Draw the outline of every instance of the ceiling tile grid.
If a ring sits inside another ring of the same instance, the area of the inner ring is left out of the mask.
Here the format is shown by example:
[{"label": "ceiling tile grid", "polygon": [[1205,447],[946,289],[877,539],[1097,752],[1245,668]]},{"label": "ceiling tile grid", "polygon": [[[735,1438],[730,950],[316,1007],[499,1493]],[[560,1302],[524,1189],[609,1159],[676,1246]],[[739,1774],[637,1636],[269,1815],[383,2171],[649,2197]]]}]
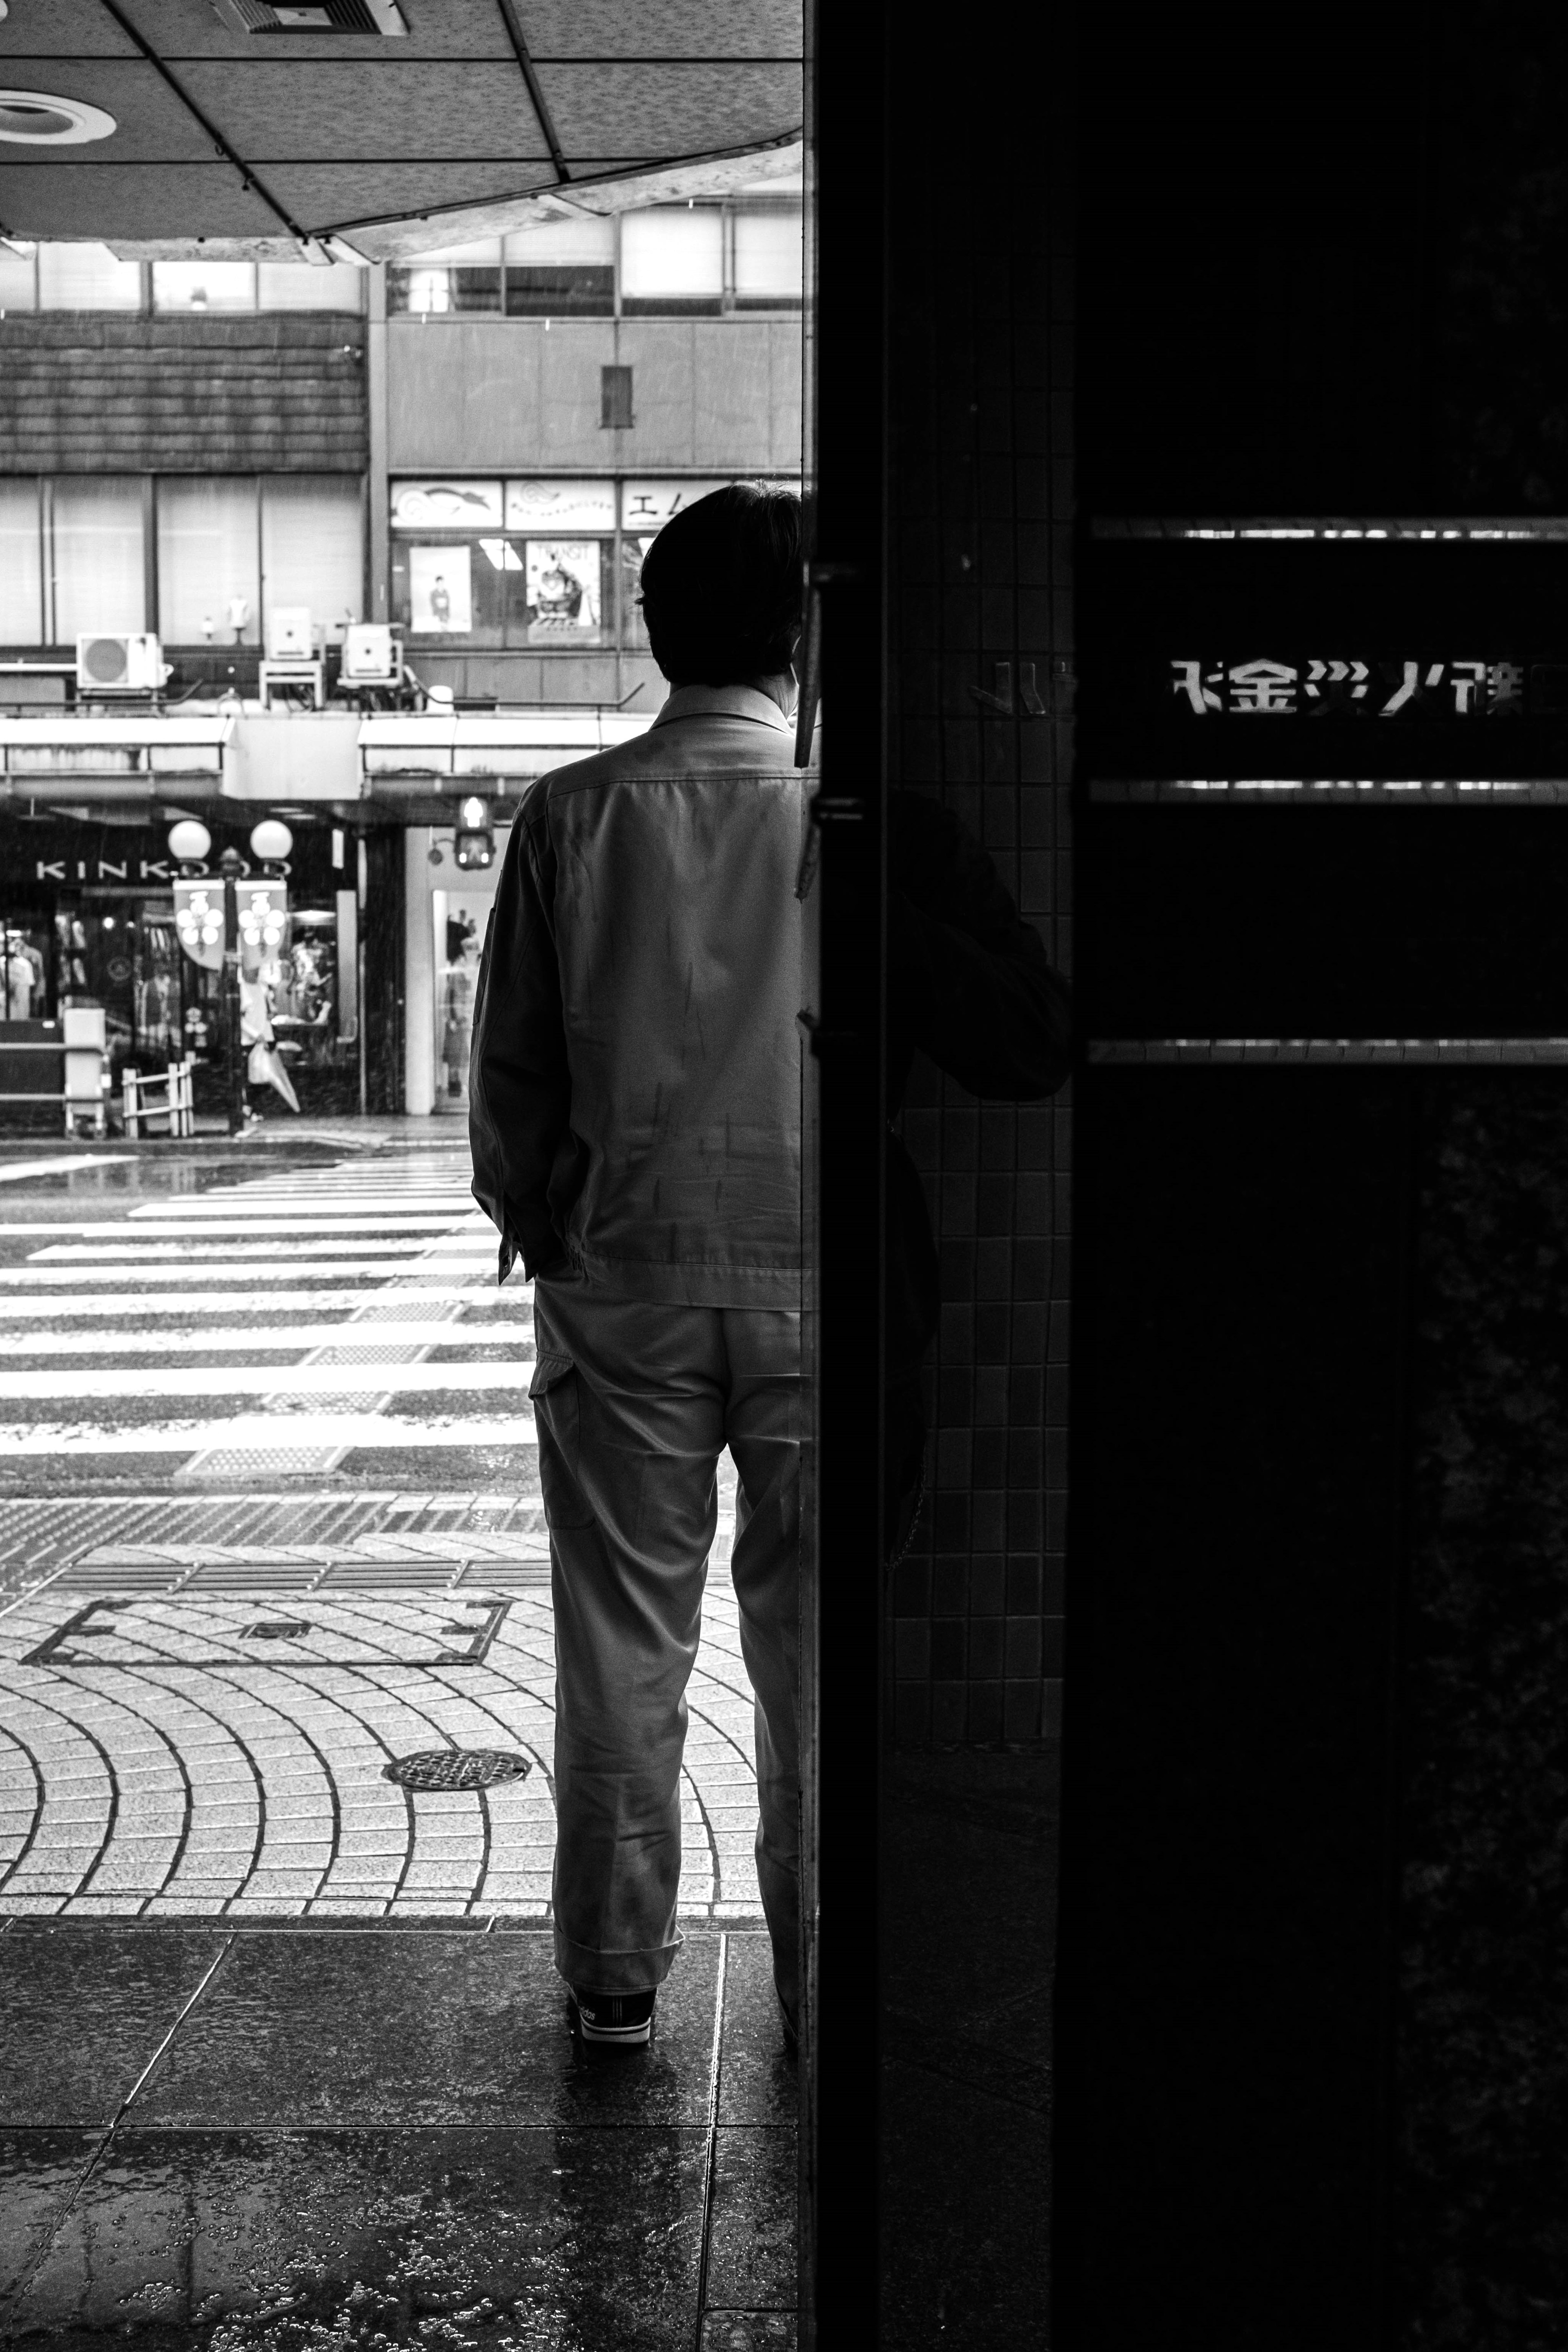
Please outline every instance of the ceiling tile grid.
[{"label": "ceiling tile grid", "polygon": [[[356,225],[405,223],[527,195],[558,182],[595,182],[776,146],[798,135],[803,109],[798,0],[401,0],[409,37],[244,35],[227,28],[203,0],[14,0],[0,25],[0,83],[85,101],[112,116],[116,129],[100,142],[59,148],[0,139],[0,231],[40,237],[186,238],[322,233]],[[510,24],[520,26],[529,55],[518,56]]]}]

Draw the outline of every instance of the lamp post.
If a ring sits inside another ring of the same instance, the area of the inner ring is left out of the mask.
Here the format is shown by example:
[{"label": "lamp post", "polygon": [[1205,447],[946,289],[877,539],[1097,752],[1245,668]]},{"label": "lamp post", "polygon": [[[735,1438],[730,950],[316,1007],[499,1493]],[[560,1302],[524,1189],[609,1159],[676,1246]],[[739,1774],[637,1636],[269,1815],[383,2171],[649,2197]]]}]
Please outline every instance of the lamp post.
[{"label": "lamp post", "polygon": [[245,1098],[242,1060],[239,925],[237,885],[245,865],[240,854],[230,845],[222,851],[218,864],[224,885],[224,947],[222,988],[227,1056],[228,1132],[231,1137],[242,1133],[245,1123]]},{"label": "lamp post", "polygon": [[277,820],[264,820],[252,830],[249,845],[257,857],[275,869],[266,881],[252,883],[247,909],[242,914],[238,888],[248,868],[239,851],[226,846],[218,860],[223,895],[221,922],[204,862],[211,848],[211,835],[199,821],[186,818],[172,827],[168,845],[184,869],[175,886],[177,931],[185,952],[204,969],[221,971],[220,999],[227,1063],[228,1131],[232,1137],[243,1131],[246,1116],[241,974],[247,949],[254,978],[270,952],[287,941],[286,885],[275,870],[289,856],[293,842],[289,828]]}]

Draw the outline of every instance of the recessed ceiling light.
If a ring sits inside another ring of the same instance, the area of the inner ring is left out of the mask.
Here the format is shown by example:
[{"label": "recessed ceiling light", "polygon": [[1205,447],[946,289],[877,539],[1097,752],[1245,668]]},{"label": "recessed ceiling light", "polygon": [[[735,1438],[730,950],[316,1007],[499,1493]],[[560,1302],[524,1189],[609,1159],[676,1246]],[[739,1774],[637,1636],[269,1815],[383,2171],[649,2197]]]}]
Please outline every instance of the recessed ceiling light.
[{"label": "recessed ceiling light", "polygon": [[80,144],[108,137],[118,128],[114,118],[105,110],[79,100],[32,90],[0,88],[0,141],[15,143]]}]

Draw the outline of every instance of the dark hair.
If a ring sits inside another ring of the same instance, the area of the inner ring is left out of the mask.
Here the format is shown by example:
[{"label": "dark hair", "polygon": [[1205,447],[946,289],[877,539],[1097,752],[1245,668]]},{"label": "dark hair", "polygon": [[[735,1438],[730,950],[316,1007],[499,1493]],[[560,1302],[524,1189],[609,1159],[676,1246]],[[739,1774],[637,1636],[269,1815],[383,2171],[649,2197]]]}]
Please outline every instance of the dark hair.
[{"label": "dark hair", "polygon": [[641,567],[641,600],[651,651],[661,671],[673,686],[701,683],[717,687],[783,672],[790,666],[800,625],[802,604],[802,534],[800,500],[795,492],[754,481],[729,484],[674,515],[655,540]]}]

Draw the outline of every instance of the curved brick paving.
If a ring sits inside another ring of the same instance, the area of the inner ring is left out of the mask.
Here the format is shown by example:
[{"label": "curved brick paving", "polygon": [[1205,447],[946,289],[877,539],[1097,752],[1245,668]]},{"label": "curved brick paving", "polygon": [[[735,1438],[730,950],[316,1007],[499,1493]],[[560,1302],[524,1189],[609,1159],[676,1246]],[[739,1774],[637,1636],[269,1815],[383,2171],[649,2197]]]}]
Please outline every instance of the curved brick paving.
[{"label": "curved brick paving", "polygon": [[[133,1194],[117,1219],[100,1192],[79,1217],[60,1191],[0,1205],[0,1310],[7,1349],[0,1450],[39,1459],[38,1492],[0,1505],[0,1578],[17,1596],[0,1611],[0,1916],[545,1921],[555,1832],[550,1774],[553,1667],[546,1551],[523,1391],[531,1361],[531,1300],[525,1287],[492,1288],[459,1155],[442,1150],[377,1166],[273,1172],[179,1199]],[[726,1572],[734,1488],[726,1464],[721,1528],[689,1709],[681,1907],[686,1921],[757,1921],[751,1699]],[[470,1445],[504,1437],[514,1493],[258,1492],[269,1474],[334,1470],[349,1445]],[[229,1493],[49,1496],[47,1460],[97,1449],[170,1454],[163,1475]],[[384,1777],[393,1757],[447,1746],[513,1749],[531,1760],[526,1777],[472,1792],[408,1791]],[[92,1410],[91,1422],[58,1418],[67,1400]]]}]

